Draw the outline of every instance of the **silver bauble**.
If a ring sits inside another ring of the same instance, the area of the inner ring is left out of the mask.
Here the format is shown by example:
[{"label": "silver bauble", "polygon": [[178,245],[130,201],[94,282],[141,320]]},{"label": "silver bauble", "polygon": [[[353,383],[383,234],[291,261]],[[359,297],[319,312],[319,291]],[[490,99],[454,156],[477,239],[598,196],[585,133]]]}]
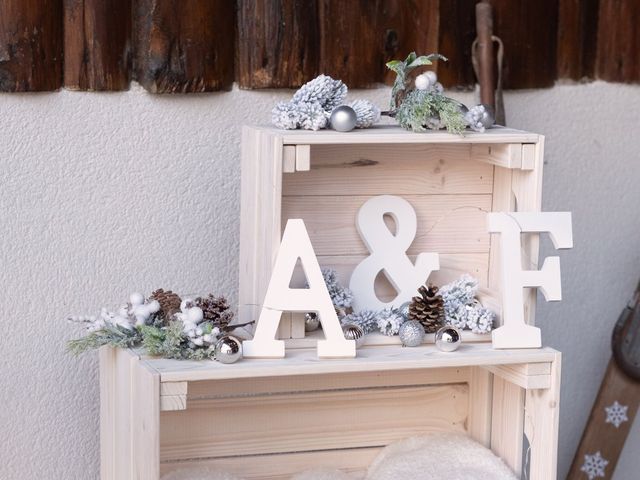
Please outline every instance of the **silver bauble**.
[{"label": "silver bauble", "polygon": [[409,307],[411,302],[404,302],[398,309],[400,315],[406,320],[404,321],[409,320]]},{"label": "silver bauble", "polygon": [[357,116],[354,109],[346,105],[343,105],[333,109],[330,118],[330,125],[332,129],[341,132],[349,132],[355,128],[357,120]]},{"label": "silver bauble", "polygon": [[435,344],[438,349],[444,352],[452,352],[458,349],[462,342],[462,338],[460,332],[457,328],[450,325],[442,327],[436,332],[435,337]]},{"label": "silver bauble", "polygon": [[305,314],[305,332],[312,332],[318,329],[320,325],[320,323],[319,318],[317,314],[313,312],[312,312]]},{"label": "silver bauble", "polygon": [[399,337],[403,345],[409,347],[415,347],[421,345],[425,336],[425,330],[423,326],[418,321],[414,320],[408,320],[403,323],[400,327],[399,332]]},{"label": "silver bauble", "polygon": [[485,129],[491,128],[495,123],[495,119],[492,108],[488,105],[482,104],[484,111],[482,115],[479,120]]},{"label": "silver bauble", "polygon": [[225,335],[216,342],[214,349],[214,357],[219,363],[228,364],[234,363],[242,357],[242,342],[237,338],[230,335]]},{"label": "silver bauble", "polygon": [[365,334],[363,329],[359,326],[355,324],[349,323],[342,324],[342,328],[345,339],[350,340],[355,340],[357,348],[363,345],[365,340]]}]

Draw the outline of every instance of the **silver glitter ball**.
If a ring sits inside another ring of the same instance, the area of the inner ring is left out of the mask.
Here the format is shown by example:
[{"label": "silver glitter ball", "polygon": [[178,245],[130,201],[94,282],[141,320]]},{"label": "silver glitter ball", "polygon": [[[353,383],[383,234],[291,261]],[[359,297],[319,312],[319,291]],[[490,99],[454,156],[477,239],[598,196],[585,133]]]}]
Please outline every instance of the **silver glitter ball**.
[{"label": "silver glitter ball", "polygon": [[484,111],[480,119],[480,122],[486,130],[492,127],[495,123],[495,118],[492,111],[491,107],[487,105],[483,104],[481,105],[484,107]]},{"label": "silver glitter ball", "polygon": [[317,314],[312,312],[310,313],[305,314],[305,332],[312,332],[318,329],[320,325],[320,322]]},{"label": "silver glitter ball", "polygon": [[342,328],[345,339],[350,340],[355,340],[357,348],[363,345],[365,340],[365,334],[363,329],[359,326],[355,324],[349,323],[342,324]]},{"label": "silver glitter ball", "polygon": [[357,120],[357,116],[355,110],[347,105],[343,105],[333,109],[330,118],[330,125],[332,129],[341,132],[349,132],[355,128]]},{"label": "silver glitter ball", "polygon": [[451,325],[448,325],[441,328],[436,332],[435,337],[435,341],[436,347],[440,350],[444,352],[452,352],[458,349],[462,341],[461,335],[459,330]]},{"label": "silver glitter ball", "polygon": [[400,327],[399,332],[399,337],[403,345],[407,347],[415,347],[421,345],[425,336],[425,330],[423,326],[418,321],[414,320],[408,320],[403,323]]},{"label": "silver glitter ball", "polygon": [[214,349],[214,357],[219,363],[228,364],[234,363],[242,357],[242,342],[237,338],[230,335],[225,335],[216,342]]}]

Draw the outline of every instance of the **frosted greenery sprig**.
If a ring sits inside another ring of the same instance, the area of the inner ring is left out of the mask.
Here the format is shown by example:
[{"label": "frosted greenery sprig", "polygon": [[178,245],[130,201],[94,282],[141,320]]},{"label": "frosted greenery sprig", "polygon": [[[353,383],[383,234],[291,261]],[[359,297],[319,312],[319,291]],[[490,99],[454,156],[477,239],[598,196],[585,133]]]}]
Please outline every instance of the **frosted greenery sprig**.
[{"label": "frosted greenery sprig", "polygon": [[415,52],[411,52],[404,61],[400,60],[395,60],[391,61],[386,64],[387,68],[396,73],[396,78],[393,85],[392,90],[390,106],[391,111],[395,111],[402,102],[402,98],[408,93],[413,82],[411,74],[416,68],[424,66],[432,65],[434,60],[440,60],[447,61],[447,58],[437,53],[418,56]]},{"label": "frosted greenery sprig", "polygon": [[141,334],[137,328],[129,329],[116,325],[106,325],[100,329],[90,332],[86,336],[76,339],[70,340],[67,344],[67,350],[71,353],[78,355],[88,350],[96,349],[108,345],[120,348],[131,348],[140,344],[142,340]]},{"label": "frosted greenery sprig", "polygon": [[429,129],[439,129],[445,126],[449,132],[459,134],[463,132],[467,125],[459,103],[439,93],[423,90],[412,90],[397,109],[395,117],[398,122],[403,128],[417,132],[423,132]]}]

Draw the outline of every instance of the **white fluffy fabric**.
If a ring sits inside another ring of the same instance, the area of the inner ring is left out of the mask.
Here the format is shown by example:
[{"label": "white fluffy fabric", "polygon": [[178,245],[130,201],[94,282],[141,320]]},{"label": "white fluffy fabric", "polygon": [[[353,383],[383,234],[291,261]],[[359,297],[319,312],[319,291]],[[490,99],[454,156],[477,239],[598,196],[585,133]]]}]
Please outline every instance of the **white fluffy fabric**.
[{"label": "white fluffy fabric", "polygon": [[442,432],[419,437],[415,437],[397,442],[383,449],[370,466],[366,479],[371,480],[409,479],[416,480],[488,480],[518,480],[513,473],[500,458],[495,455],[488,449],[463,434]]},{"label": "white fluffy fabric", "polygon": [[[444,432],[406,439],[395,443],[383,449],[370,466],[365,480],[392,480],[399,479],[422,480],[517,480],[517,478],[501,459],[495,455],[488,449],[463,434]],[[206,469],[186,469],[164,475],[161,480],[243,480],[232,474]],[[352,480],[359,478],[334,469],[314,469],[296,475],[290,480]]]}]

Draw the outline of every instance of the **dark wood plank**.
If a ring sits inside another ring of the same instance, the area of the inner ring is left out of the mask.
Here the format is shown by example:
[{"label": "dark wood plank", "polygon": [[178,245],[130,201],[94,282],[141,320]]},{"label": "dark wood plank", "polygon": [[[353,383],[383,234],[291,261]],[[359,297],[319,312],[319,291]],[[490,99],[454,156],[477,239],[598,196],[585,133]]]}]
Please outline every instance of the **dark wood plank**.
[{"label": "dark wood plank", "polygon": [[237,25],[238,34],[237,53],[237,80],[241,88],[291,88],[298,87],[318,74],[319,39],[318,34],[317,0],[238,0]]},{"label": "dark wood plank", "polygon": [[149,91],[155,93],[184,93],[213,91],[231,88],[234,75],[235,2],[228,0],[136,0],[134,9],[135,67],[136,79]]},{"label": "dark wood plank", "polygon": [[131,54],[131,0],[64,0],[64,85],[66,89],[77,90],[110,91],[128,89],[130,80]]},{"label": "dark wood plank", "polygon": [[62,23],[62,0],[1,0],[0,5],[0,92],[48,91],[57,90],[62,85],[63,32]]},{"label": "dark wood plank", "polygon": [[504,86],[509,89],[518,88],[537,88],[553,86],[557,76],[557,46],[558,0],[515,1],[511,0],[489,0],[494,7],[494,33],[503,40],[505,47],[504,76]]},{"label": "dark wood plank", "polygon": [[475,19],[475,5],[478,0],[442,0],[440,3],[438,52],[448,57],[449,62],[439,62],[437,68],[438,77],[441,83],[447,88],[470,89],[474,87],[476,80],[471,59],[471,46],[476,36]]},{"label": "dark wood plank", "polygon": [[598,78],[616,82],[640,82],[640,2],[636,0],[604,0],[600,2],[598,36],[596,74]]},{"label": "dark wood plank", "polygon": [[599,0],[560,0],[559,5],[558,30],[558,47],[557,52],[558,78],[564,78],[576,80],[585,80],[594,78],[597,40],[597,36],[593,32],[597,32]]}]

